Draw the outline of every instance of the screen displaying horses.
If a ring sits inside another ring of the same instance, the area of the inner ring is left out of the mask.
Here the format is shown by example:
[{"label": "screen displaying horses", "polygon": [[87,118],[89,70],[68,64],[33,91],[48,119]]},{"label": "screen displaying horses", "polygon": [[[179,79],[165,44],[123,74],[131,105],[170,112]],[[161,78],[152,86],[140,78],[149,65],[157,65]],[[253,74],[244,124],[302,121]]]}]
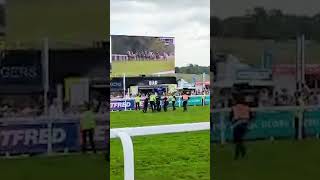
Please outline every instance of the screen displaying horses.
[{"label": "screen displaying horses", "polygon": [[123,76],[124,73],[127,76],[148,75],[167,74],[171,74],[175,72],[175,42],[173,37],[158,37],[136,36],[112,35],[111,38],[112,63],[112,67],[111,71],[113,76]]}]

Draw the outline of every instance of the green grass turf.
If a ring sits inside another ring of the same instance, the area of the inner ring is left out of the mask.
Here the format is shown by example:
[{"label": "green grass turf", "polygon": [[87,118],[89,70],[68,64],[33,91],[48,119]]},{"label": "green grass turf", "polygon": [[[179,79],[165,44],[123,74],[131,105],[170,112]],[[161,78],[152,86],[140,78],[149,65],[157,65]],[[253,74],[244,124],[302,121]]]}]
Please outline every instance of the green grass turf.
[{"label": "green grass turf", "polygon": [[[201,131],[203,132],[182,133],[136,137],[133,140],[134,146],[136,171],[135,172],[137,180],[204,180],[209,180],[210,155],[209,152],[209,131]],[[158,125],[183,123],[204,122],[209,121],[209,106],[201,107],[189,107],[188,112],[183,113],[182,108],[178,108],[174,113],[171,109],[167,112],[161,112],[153,113],[149,112],[145,114],[139,111],[115,112],[111,113],[110,118],[111,128],[120,127],[128,127],[141,126]],[[111,180],[119,180],[123,179],[123,152],[119,139],[111,140]]]},{"label": "green grass turf", "polygon": [[103,155],[95,155],[89,154],[87,155],[81,155],[59,156],[55,156],[49,157],[45,156],[39,157],[31,157],[16,159],[0,159],[0,173],[1,179],[20,180],[66,180],[64,179],[73,180],[87,180],[91,179],[100,180],[107,180],[107,164],[105,159]]},{"label": "green grass turf", "polygon": [[7,1],[7,40],[10,42],[15,41],[19,41],[23,43],[28,42],[38,42],[40,38],[47,37],[54,41],[71,41],[82,44],[83,43],[92,45],[92,40],[101,40],[109,38],[109,29],[110,24],[109,19],[109,0],[53,0],[30,0],[26,1],[16,0]]},{"label": "green grass turf", "polygon": [[142,74],[151,74],[160,72],[165,71],[170,71],[175,70],[175,61],[173,60],[168,60],[166,61],[140,61],[120,62],[112,62],[112,68],[111,72],[112,72],[111,76],[122,76],[124,72],[128,76],[134,76]]},{"label": "green grass turf", "polygon": [[[210,170],[209,131],[203,131],[201,132],[183,133],[137,137],[134,138],[135,166],[135,170],[136,180],[210,180]],[[111,140],[111,159],[110,176],[112,180],[123,180],[123,152],[119,140]]]},{"label": "green grass turf", "polygon": [[211,153],[214,174],[213,175],[214,179],[221,180],[228,180],[232,179],[243,180],[268,180],[272,179],[277,180],[281,180],[285,179],[296,180],[307,179],[305,180],[319,179],[320,159],[320,140],[308,140],[296,142],[290,140],[286,141],[277,141],[273,142],[267,141],[260,141],[247,143],[248,147],[248,158],[243,160],[235,161],[232,160],[233,152],[233,146],[229,145],[212,145],[213,153]]},{"label": "green grass turf", "polygon": [[110,122],[111,128],[129,127],[146,126],[156,125],[173,124],[187,123],[204,122],[208,122],[210,118],[210,106],[201,107],[203,106],[188,106],[188,112],[183,112],[183,109],[178,107],[176,111],[172,111],[172,107],[166,112],[162,112],[164,111],[152,113],[150,109],[146,114],[141,111],[112,112],[110,115]]}]

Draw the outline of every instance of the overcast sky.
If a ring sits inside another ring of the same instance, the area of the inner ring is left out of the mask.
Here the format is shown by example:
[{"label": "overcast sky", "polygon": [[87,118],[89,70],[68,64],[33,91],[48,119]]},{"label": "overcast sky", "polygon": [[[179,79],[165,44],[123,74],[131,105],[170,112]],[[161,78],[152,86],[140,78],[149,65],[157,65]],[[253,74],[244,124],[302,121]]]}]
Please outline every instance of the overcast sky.
[{"label": "overcast sky", "polygon": [[236,16],[245,14],[245,10],[247,9],[251,9],[256,6],[262,6],[266,8],[266,9],[270,9],[275,8],[280,9],[286,13],[304,15],[313,15],[319,12],[320,12],[320,1],[318,0],[215,0],[211,2],[211,12],[215,15],[221,17]]},{"label": "overcast sky", "polygon": [[110,0],[110,18],[111,22],[110,25],[111,35],[124,35],[171,36],[175,37],[176,51],[176,66],[183,66],[191,63],[194,64],[209,66],[210,62],[210,0]]}]

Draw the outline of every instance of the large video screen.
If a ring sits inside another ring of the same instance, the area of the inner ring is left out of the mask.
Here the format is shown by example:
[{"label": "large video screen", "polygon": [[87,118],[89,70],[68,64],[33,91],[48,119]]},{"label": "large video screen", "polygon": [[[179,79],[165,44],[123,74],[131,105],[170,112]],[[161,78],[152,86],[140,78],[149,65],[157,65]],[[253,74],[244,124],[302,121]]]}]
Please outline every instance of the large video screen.
[{"label": "large video screen", "polygon": [[112,63],[111,66],[111,76],[116,77],[125,75],[128,76],[150,75],[165,74],[171,74],[175,72],[175,42],[173,37],[158,37],[136,36],[112,35],[111,38]]}]

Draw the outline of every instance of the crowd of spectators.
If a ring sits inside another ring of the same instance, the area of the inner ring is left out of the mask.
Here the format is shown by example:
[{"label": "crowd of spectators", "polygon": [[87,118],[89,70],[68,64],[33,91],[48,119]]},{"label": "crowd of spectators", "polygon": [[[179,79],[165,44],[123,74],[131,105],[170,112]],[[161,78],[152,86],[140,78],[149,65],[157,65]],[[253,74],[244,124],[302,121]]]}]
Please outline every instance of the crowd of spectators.
[{"label": "crowd of spectators", "polygon": [[[252,106],[259,107],[285,106],[296,106],[298,103],[298,98],[302,98],[304,105],[309,106],[320,106],[320,89],[315,89],[311,90],[307,89],[303,89],[302,92],[295,92],[291,93],[286,89],[284,88],[278,91],[273,91],[266,89],[262,89],[257,92],[259,93],[248,95],[246,97],[246,101],[253,104]],[[232,93],[227,93],[221,92],[220,94],[215,97],[214,98],[214,105],[213,103],[214,108],[216,108],[231,107],[234,101],[234,97],[233,97]]]},{"label": "crowd of spectators", "polygon": [[39,116],[44,113],[43,112],[44,107],[43,106],[43,102],[40,98],[39,96],[28,96],[30,97],[24,96],[15,96],[17,97],[11,96],[0,97],[0,118],[3,117],[16,117],[35,116]]},{"label": "crowd of spectators", "polygon": [[[45,115],[45,109],[43,101],[40,96],[39,97],[27,98],[21,98],[19,101],[19,98],[4,98],[0,99],[0,118],[8,118],[31,117],[37,117]],[[48,104],[48,115],[52,117],[62,116],[69,115],[78,115],[86,108],[86,104],[84,101],[83,105],[73,105],[73,106],[68,103],[59,103],[58,99],[53,98],[55,99],[50,100]],[[105,101],[101,100],[93,99],[91,103],[93,108],[97,111],[98,114],[103,114],[108,113],[109,109],[109,101],[107,98]]]},{"label": "crowd of spectators", "polygon": [[168,53],[164,52],[160,52],[144,51],[137,51],[135,52],[131,51],[127,51],[128,60],[166,60],[168,59],[170,55]]},{"label": "crowd of spectators", "polygon": [[[192,90],[190,91],[190,95],[210,95],[210,89],[208,88],[206,88],[202,90]],[[111,92],[110,97],[112,99],[120,99],[124,98],[123,91],[119,92],[121,91],[113,91],[115,92]],[[182,91],[178,91],[174,93],[177,97],[178,96],[182,95]],[[130,95],[126,95],[126,98],[133,98],[136,96],[132,94],[128,94]],[[144,93],[140,93],[142,97],[143,97],[148,95]]]}]

